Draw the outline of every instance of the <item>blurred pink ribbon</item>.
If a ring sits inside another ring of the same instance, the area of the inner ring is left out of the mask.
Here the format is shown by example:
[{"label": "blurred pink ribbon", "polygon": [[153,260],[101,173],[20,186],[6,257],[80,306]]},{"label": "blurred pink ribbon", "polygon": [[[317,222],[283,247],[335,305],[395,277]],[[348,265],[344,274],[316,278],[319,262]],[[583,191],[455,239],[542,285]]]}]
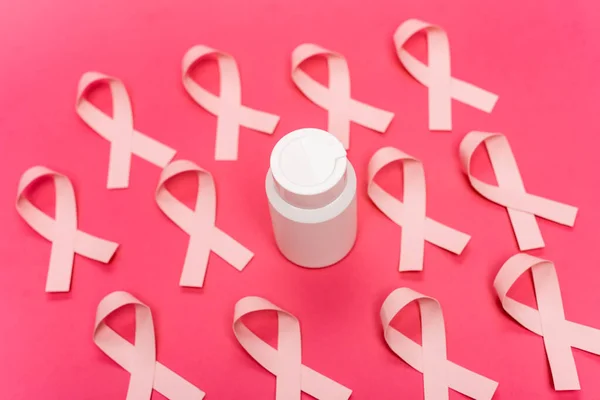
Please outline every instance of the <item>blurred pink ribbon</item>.
[{"label": "blurred pink ribbon", "polygon": [[[185,89],[198,105],[217,117],[217,126],[215,156],[215,160],[236,160],[238,156],[239,125],[268,135],[273,133],[279,121],[279,116],[247,107],[242,105],[240,76],[237,64],[234,58],[228,54],[203,45],[196,45],[189,49],[184,56],[182,62],[182,81]],[[192,67],[202,60],[215,59],[218,64],[220,79],[219,83],[220,89],[218,96],[203,88],[194,81],[190,74]]]},{"label": "blurred pink ribbon", "polygon": [[[428,88],[429,94],[429,129],[436,131],[451,131],[452,125],[451,100],[454,99],[475,108],[488,113],[492,111],[499,96],[471,84],[452,77],[450,63],[450,48],[447,34],[441,27],[416,19],[409,19],[401,24],[394,33],[394,42],[399,59],[404,68],[419,82]],[[428,52],[427,50],[428,65],[424,64],[404,49],[405,43],[420,31],[424,31],[427,38]]]},{"label": "blurred pink ribbon", "polygon": [[[343,56],[314,44],[301,44],[292,52],[292,69],[291,76],[293,81],[301,92],[311,101],[328,111],[328,132],[337,137],[343,144],[345,148],[349,149],[350,131],[350,125],[351,121],[381,133],[386,131],[395,114],[358,101],[351,98],[350,81],[350,76],[347,62]],[[311,77],[300,68],[304,62],[315,57],[326,57],[328,68],[329,86],[326,87]]]},{"label": "blurred pink ribbon", "polygon": [[[108,263],[111,259],[119,245],[113,242],[99,238],[78,230],[77,225],[77,213],[75,193],[71,181],[65,176],[42,166],[34,166],[23,173],[19,182],[16,201],[16,209],[18,213],[33,230],[52,243],[52,247],[46,283],[46,292],[68,292],[70,289],[74,257],[75,253],[100,262]],[[55,217],[51,217],[39,209],[28,200],[25,194],[26,190],[35,182],[45,177],[52,177],[55,188]]]},{"label": "blurred pink ribbon", "polygon": [[[423,374],[425,400],[447,400],[449,396],[448,389],[450,388],[469,397],[479,400],[491,399],[495,393],[498,383],[494,381],[447,360],[445,327],[444,320],[440,304],[436,299],[421,294],[409,288],[397,288],[385,300],[382,306],[380,314],[383,327],[385,340],[392,351],[410,366]],[[413,301],[417,301],[421,316],[422,346],[401,333],[390,325],[395,316],[406,306]]]},{"label": "blurred pink ribbon", "polygon": [[[176,151],[162,143],[157,141],[134,129],[131,102],[124,84],[116,78],[95,72],[88,72],[83,74],[79,82],[76,104],[76,112],[85,123],[93,130],[111,143],[109,159],[107,189],[124,188],[129,187],[129,181],[132,153],[159,167],[164,168],[174,156]],[[86,99],[85,95],[102,82],[108,85],[111,92],[113,113],[112,117],[106,114]]]},{"label": "blurred pink ribbon", "polygon": [[[576,367],[572,352],[572,347],[586,351],[600,356],[600,330],[587,326],[566,320],[562,300],[559,283],[555,267],[552,262],[523,253],[519,253],[508,259],[501,268],[494,281],[494,286],[503,308],[509,315],[525,328],[543,337],[545,347],[554,383],[555,390],[580,390],[580,385]],[[525,273],[530,269],[532,274],[538,310],[510,298],[508,292],[521,275]]]},{"label": "blurred pink ribbon", "polygon": [[[472,131],[465,136],[460,145],[460,157],[463,169],[474,189],[485,198],[507,208],[514,232],[518,242],[520,250],[527,250],[544,247],[544,241],[536,221],[535,215],[563,225],[573,227],[578,209],[575,207],[530,194],[526,192],[516,161],[506,137],[501,134]],[[471,159],[475,151],[483,142],[485,144],[497,182],[498,186],[488,184],[474,177],[471,172]]]},{"label": "blurred pink ribbon", "polygon": [[[129,293],[121,291],[117,291],[109,294],[101,300],[97,308],[93,339],[95,343],[106,355],[131,374],[126,399],[131,400],[150,400],[153,388],[170,400],[202,400],[206,394],[183,378],[156,360],[156,352],[155,331],[151,309]],[[135,340],[134,345],[125,339],[107,325],[105,320],[109,315],[128,305],[133,305],[135,309]]]},{"label": "blurred pink ribbon", "polygon": [[[385,215],[402,228],[399,268],[400,271],[419,271],[423,269],[424,246],[425,240],[437,246],[457,254],[461,253],[469,241],[470,236],[426,217],[426,191],[424,170],[422,162],[393,147],[385,147],[378,150],[371,158],[368,165],[368,196],[373,202]],[[375,177],[381,169],[394,162],[401,162],[403,166],[403,201],[401,202],[387,192],[374,181]]]},{"label": "blurred pink ribbon", "polygon": [[[171,163],[162,171],[155,196],[157,204],[163,213],[190,236],[187,252],[180,281],[180,286],[203,287],[210,251],[214,252],[235,268],[240,271],[246,266],[253,256],[253,253],[227,234],[215,226],[216,210],[216,194],[214,180],[211,174],[190,161],[184,160],[176,160]],[[194,211],[190,209],[171,194],[165,186],[166,182],[186,172],[194,173],[198,180],[198,192]]]},{"label": "blurred pink ribbon", "polygon": [[[302,391],[317,399],[324,400],[347,400],[353,391],[323,375],[303,365],[301,361],[301,337],[299,321],[291,314],[281,309],[265,299],[253,296],[249,296],[241,299],[236,303],[234,313],[233,329],[235,336],[246,352],[264,368],[276,376],[276,400],[300,400]],[[278,328],[278,340],[277,349],[273,348],[250,330],[244,323],[242,319],[246,315],[259,312],[268,312],[273,311],[277,312]]]}]

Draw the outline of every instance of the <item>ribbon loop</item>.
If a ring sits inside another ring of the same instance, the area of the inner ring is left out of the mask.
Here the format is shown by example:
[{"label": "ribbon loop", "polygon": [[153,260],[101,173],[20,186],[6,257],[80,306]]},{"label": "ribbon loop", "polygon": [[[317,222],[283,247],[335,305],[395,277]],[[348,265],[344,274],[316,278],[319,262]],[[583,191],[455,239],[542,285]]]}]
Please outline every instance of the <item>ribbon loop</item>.
[{"label": "ribbon loop", "polygon": [[[555,390],[580,390],[580,385],[576,367],[571,348],[574,347],[600,356],[600,330],[566,320],[558,278],[555,267],[552,262],[523,253],[518,253],[507,260],[501,268],[494,281],[494,286],[503,308],[510,316],[527,329],[543,337],[546,351],[554,383]],[[531,269],[538,310],[521,303],[508,296],[508,292],[513,285],[526,271]]]},{"label": "ribbon loop", "polygon": [[[394,37],[395,45],[399,59],[404,68],[419,82],[428,88],[429,94],[429,129],[436,131],[452,131],[451,99],[455,99],[472,107],[488,113],[492,111],[499,96],[469,83],[451,77],[450,58],[450,48],[447,34],[441,27],[416,19],[409,19],[400,25],[395,32]],[[404,49],[406,42],[412,37],[422,31],[426,32],[428,51],[428,65],[424,64]]]},{"label": "ribbon loop", "polygon": [[[205,393],[167,367],[156,361],[156,349],[154,323],[150,308],[129,293],[121,291],[116,291],[103,298],[99,304],[97,310],[93,339],[95,343],[106,355],[131,374],[126,400],[150,400],[153,388],[170,400],[203,400]],[[111,314],[128,305],[133,305],[135,309],[135,344],[130,343],[107,325],[105,320]]]},{"label": "ribbon loop", "polygon": [[[436,299],[421,294],[409,288],[398,288],[387,297],[382,306],[380,314],[386,342],[393,352],[413,368],[423,374],[425,400],[449,399],[448,389],[451,388],[465,395],[478,400],[491,399],[495,393],[498,383],[447,360],[445,327],[444,320],[440,304]],[[422,346],[415,342],[391,326],[391,322],[402,309],[413,301],[417,301],[421,316]]]},{"label": "ribbon loop", "polygon": [[[347,150],[349,146],[350,123],[351,121],[380,133],[385,132],[394,117],[393,113],[374,107],[351,98],[349,69],[345,58],[341,55],[314,44],[301,44],[292,52],[292,69],[291,76],[293,81],[300,91],[311,101],[328,111],[328,131],[339,139]],[[300,68],[304,62],[315,57],[325,57],[328,65],[328,88],[316,81]]]},{"label": "ribbon loop", "polygon": [[[236,160],[238,156],[239,125],[268,135],[273,133],[279,121],[279,116],[247,107],[241,104],[241,87],[239,70],[235,59],[230,55],[203,45],[196,45],[189,49],[184,56],[182,62],[182,81],[185,89],[195,102],[210,113],[217,117],[217,124],[215,160]],[[217,60],[220,76],[220,94],[217,96],[197,84],[190,75],[191,68],[200,61],[206,59],[213,59]]]},{"label": "ribbon loop", "polygon": [[[99,262],[108,263],[111,259],[118,247],[117,243],[102,239],[78,230],[77,225],[77,214],[75,193],[71,181],[65,176],[42,166],[34,166],[27,170],[22,176],[19,182],[16,201],[16,209],[18,213],[33,230],[52,243],[52,247],[46,283],[46,292],[68,292],[70,289],[74,257],[76,253]],[[52,177],[55,188],[55,218],[50,217],[31,203],[25,195],[25,191],[35,182],[45,177]]]},{"label": "ribbon loop", "polygon": [[[393,147],[385,147],[380,149],[371,157],[368,167],[368,196],[381,212],[402,228],[399,267],[399,271],[418,271],[423,270],[424,242],[426,241],[459,255],[470,241],[470,236],[426,217],[426,193],[424,167],[420,161]],[[403,166],[403,201],[401,202],[387,192],[374,181],[375,177],[382,168],[394,162],[401,162]]]},{"label": "ribbon loop", "polygon": [[[116,78],[95,72],[88,72],[83,74],[79,82],[76,103],[76,112],[85,123],[93,130],[111,143],[109,159],[107,189],[128,188],[131,163],[131,153],[135,154],[153,164],[162,167],[166,166],[176,153],[173,149],[135,130],[133,126],[132,108],[129,96],[123,83]],[[108,85],[111,92],[113,114],[111,118],[86,99],[85,95],[101,82]]]},{"label": "ribbon loop", "polygon": [[[165,215],[190,236],[187,252],[180,281],[180,286],[197,287],[203,287],[210,251],[214,252],[235,268],[240,271],[246,266],[253,256],[252,252],[215,226],[216,212],[216,193],[214,180],[211,174],[190,161],[184,160],[176,160],[165,167],[161,174],[155,196],[158,206]],[[190,209],[174,197],[165,187],[166,182],[186,172],[194,172],[198,180],[198,192],[194,211]]]},{"label": "ribbon loop", "polygon": [[[236,304],[234,312],[233,331],[238,341],[247,353],[263,367],[276,376],[276,400],[300,400],[302,391],[320,400],[347,400],[351,394],[351,390],[323,375],[301,364],[301,341],[300,324],[296,317],[263,298],[251,296],[240,299]],[[277,349],[273,348],[250,330],[244,323],[242,319],[246,315],[254,313],[261,313],[266,311],[276,311],[278,321],[278,342]]]},{"label": "ribbon loop", "polygon": [[[545,247],[544,241],[537,223],[535,215],[560,224],[572,227],[575,221],[578,209],[572,206],[527,193],[524,186],[516,161],[506,137],[502,134],[473,131],[465,136],[460,145],[460,157],[463,169],[474,189],[485,198],[500,205],[506,207],[520,250],[527,250]],[[484,142],[487,150],[498,185],[496,186],[486,183],[474,177],[471,171],[471,160],[475,151]]]}]

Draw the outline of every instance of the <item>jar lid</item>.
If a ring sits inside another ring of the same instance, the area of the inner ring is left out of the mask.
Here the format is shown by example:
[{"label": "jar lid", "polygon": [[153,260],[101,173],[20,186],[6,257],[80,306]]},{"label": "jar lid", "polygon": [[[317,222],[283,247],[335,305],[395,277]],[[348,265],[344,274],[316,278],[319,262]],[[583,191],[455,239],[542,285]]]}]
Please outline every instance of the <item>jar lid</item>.
[{"label": "jar lid", "polygon": [[324,206],[339,196],[344,187],[347,164],[346,152],[341,142],[333,135],[323,130],[312,128],[304,128],[292,132],[286,135],[277,142],[271,154],[270,166],[273,177],[279,189],[280,195],[290,203],[302,208],[315,208]]}]

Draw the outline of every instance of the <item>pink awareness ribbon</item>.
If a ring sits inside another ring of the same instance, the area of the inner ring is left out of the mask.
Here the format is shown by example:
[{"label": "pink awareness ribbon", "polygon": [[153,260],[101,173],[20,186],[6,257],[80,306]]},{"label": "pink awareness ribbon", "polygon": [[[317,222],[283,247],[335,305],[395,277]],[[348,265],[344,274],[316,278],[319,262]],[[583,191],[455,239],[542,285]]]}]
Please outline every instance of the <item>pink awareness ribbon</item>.
[{"label": "pink awareness ribbon", "polygon": [[[242,105],[240,76],[237,64],[234,58],[228,54],[203,45],[196,45],[189,49],[184,56],[182,62],[182,81],[185,89],[195,102],[210,113],[217,117],[217,126],[215,156],[215,160],[236,160],[238,156],[239,129],[240,125],[253,130],[267,134],[273,133],[279,121],[279,116],[247,107]],[[203,88],[194,81],[190,74],[192,67],[202,60],[217,59],[220,76],[220,92],[219,97]]]},{"label": "pink awareness ribbon", "polygon": [[[276,400],[300,400],[302,391],[319,400],[347,400],[353,391],[304,365],[301,361],[301,335],[299,321],[295,316],[271,303],[266,299],[254,296],[249,296],[243,298],[236,303],[234,312],[233,331],[238,341],[247,353],[269,372],[276,376]],[[243,317],[249,314],[276,311],[278,323],[278,340],[277,349],[273,348],[250,330],[243,322]]]},{"label": "pink awareness ribbon", "polygon": [[[424,242],[426,241],[459,255],[470,241],[470,236],[426,217],[426,192],[424,168],[421,161],[393,147],[385,147],[378,150],[371,158],[368,165],[368,196],[381,212],[402,228],[399,267],[399,271],[419,271],[423,270]],[[401,202],[387,192],[380,186],[374,180],[379,171],[388,165],[398,161],[403,164],[403,201]]]},{"label": "pink awareness ribbon", "polygon": [[[580,390],[580,385],[571,347],[577,348],[600,356],[600,330],[587,326],[566,320],[562,300],[559,283],[555,267],[552,262],[523,253],[518,253],[507,260],[499,271],[494,281],[494,286],[503,308],[510,316],[525,328],[543,337],[545,347],[554,383],[555,390]],[[530,269],[532,273],[537,305],[537,310],[527,305],[521,303],[509,297],[508,292],[514,283]]]},{"label": "pink awareness ribbon", "polygon": [[[132,153],[163,169],[174,156],[176,151],[162,143],[157,141],[134,129],[131,102],[124,84],[116,78],[95,72],[88,72],[83,74],[79,82],[76,103],[76,112],[85,123],[93,130],[111,143],[109,159],[107,189],[128,188]],[[85,95],[102,82],[108,85],[111,92],[113,113],[112,117],[106,114],[86,99]]]},{"label": "pink awareness ribbon", "polygon": [[[214,179],[210,173],[190,161],[184,160],[176,160],[171,163],[162,171],[156,192],[156,202],[163,213],[190,236],[187,252],[180,281],[180,286],[197,287],[203,287],[210,251],[214,252],[239,271],[243,270],[253,256],[253,253],[227,234],[215,226],[216,210],[216,195]],[[198,180],[198,193],[196,199],[195,210],[190,209],[171,194],[165,186],[166,182],[186,172],[194,172]]]},{"label": "pink awareness ribbon", "polygon": [[[347,62],[342,55],[313,44],[301,44],[292,52],[292,69],[291,76],[293,81],[298,88],[309,100],[328,111],[328,132],[337,137],[343,144],[345,148],[349,149],[350,131],[350,125],[351,121],[380,133],[385,133],[395,114],[358,101],[351,98],[350,81],[350,76]],[[315,57],[325,57],[328,65],[328,88],[311,77],[300,68],[304,62]]]},{"label": "pink awareness ribbon", "polygon": [[[394,33],[394,41],[399,59],[404,68],[419,82],[428,88],[429,94],[429,129],[435,131],[448,131],[452,130],[451,100],[454,99],[475,108],[488,113],[492,111],[498,98],[497,95],[482,89],[474,85],[452,77],[450,65],[450,48],[447,34],[441,27],[416,19],[409,19],[401,24]],[[428,65],[424,64],[403,48],[408,40],[420,31],[424,31],[427,37],[428,52]]]},{"label": "pink awareness ribbon", "polygon": [[[183,378],[156,360],[156,348],[154,324],[151,309],[129,293],[121,291],[115,291],[104,297],[100,302],[97,308],[93,339],[95,343],[106,355],[131,374],[126,399],[131,400],[150,400],[153,388],[169,400],[203,400],[205,393]],[[133,305],[135,309],[135,343],[133,344],[121,336],[106,324],[106,318],[113,313],[128,305]]]},{"label": "pink awareness ribbon", "polygon": [[[560,224],[573,227],[578,209],[575,207],[530,194],[526,192],[516,161],[506,137],[501,134],[472,131],[463,138],[459,149],[462,166],[473,188],[485,198],[507,208],[509,216],[520,250],[527,250],[545,247],[544,241],[537,223],[535,215]],[[471,172],[471,159],[475,151],[484,142],[499,186],[496,186],[486,183],[474,177]]]},{"label": "pink awareness ribbon", "polygon": [[[441,307],[438,301],[434,298],[423,295],[409,288],[397,288],[385,299],[380,312],[384,333],[384,338],[391,350],[410,366],[423,374],[425,400],[445,400],[449,398],[448,389],[450,388],[471,398],[479,400],[491,399],[495,393],[498,383],[494,381],[447,360],[445,326]],[[422,346],[415,342],[391,326],[391,322],[402,309],[413,301],[417,301],[421,316]]]},{"label": "pink awareness ribbon", "polygon": [[[52,247],[46,283],[45,292],[68,292],[70,289],[74,257],[76,253],[99,262],[108,263],[119,246],[117,243],[99,238],[78,230],[76,200],[73,186],[68,177],[42,166],[34,166],[23,173],[19,182],[16,200],[16,209],[18,213],[33,230],[52,243]],[[55,218],[51,217],[39,209],[28,200],[25,193],[33,183],[45,177],[52,177],[55,188]]]}]

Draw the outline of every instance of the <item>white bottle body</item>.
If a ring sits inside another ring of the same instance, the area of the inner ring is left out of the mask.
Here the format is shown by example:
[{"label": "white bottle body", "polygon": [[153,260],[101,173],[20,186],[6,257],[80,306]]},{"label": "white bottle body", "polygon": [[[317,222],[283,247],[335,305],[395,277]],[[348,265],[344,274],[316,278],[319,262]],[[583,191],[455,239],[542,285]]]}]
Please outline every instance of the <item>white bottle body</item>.
[{"label": "white bottle body", "polygon": [[[265,185],[276,244],[283,255],[292,262],[300,266],[310,268],[320,268],[332,265],[344,258],[351,250],[355,242],[357,234],[356,175],[353,167],[345,157],[345,152],[342,146],[342,154],[338,150],[333,164],[323,158],[329,157],[327,145],[318,149],[320,160],[307,163],[304,159],[300,160],[301,168],[331,166],[331,174],[327,169],[307,172],[315,176],[326,177],[322,182],[321,178],[314,186],[309,185],[311,180],[302,175],[303,185],[296,185],[286,182],[286,177],[278,181],[275,177],[283,175],[285,171],[280,170],[275,173],[271,170],[283,164],[285,166],[288,160],[281,161],[282,150],[277,145],[273,152],[278,154],[271,159],[271,167],[267,174]],[[314,142],[307,146],[309,153],[313,145],[319,146],[320,135],[333,136],[320,130]],[[303,140],[302,131],[309,131],[314,134],[316,130],[305,129],[288,134]],[[294,170],[288,176],[297,176],[305,171]],[[311,157],[311,154],[292,154],[293,157]]]}]

